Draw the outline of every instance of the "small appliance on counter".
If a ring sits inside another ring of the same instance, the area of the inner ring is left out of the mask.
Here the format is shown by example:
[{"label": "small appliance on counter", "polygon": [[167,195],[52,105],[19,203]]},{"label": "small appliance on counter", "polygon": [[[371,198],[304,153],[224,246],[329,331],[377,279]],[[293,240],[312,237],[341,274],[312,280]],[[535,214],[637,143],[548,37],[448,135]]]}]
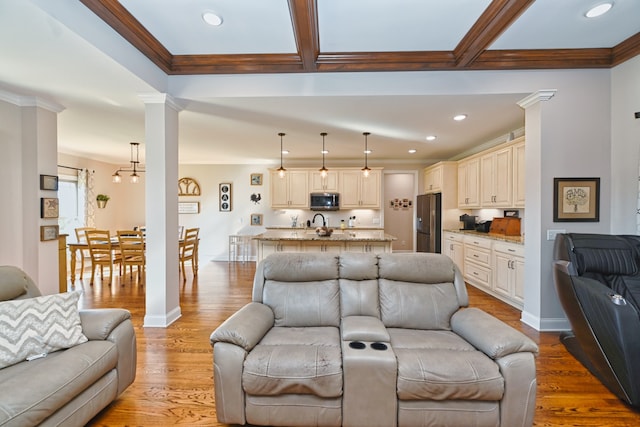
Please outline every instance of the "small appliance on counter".
[{"label": "small appliance on counter", "polygon": [[489,231],[491,234],[495,234],[509,236],[520,236],[521,232],[521,219],[514,217],[504,217],[500,218],[494,218]]},{"label": "small appliance on counter", "polygon": [[486,221],[481,221],[476,224],[475,226],[475,230],[479,232],[485,233],[489,233],[491,227],[492,221],[490,220],[484,220]]},{"label": "small appliance on counter", "polygon": [[462,226],[461,230],[475,230],[477,216],[467,215],[469,214],[464,214],[459,217],[459,218],[462,223],[463,227]]}]

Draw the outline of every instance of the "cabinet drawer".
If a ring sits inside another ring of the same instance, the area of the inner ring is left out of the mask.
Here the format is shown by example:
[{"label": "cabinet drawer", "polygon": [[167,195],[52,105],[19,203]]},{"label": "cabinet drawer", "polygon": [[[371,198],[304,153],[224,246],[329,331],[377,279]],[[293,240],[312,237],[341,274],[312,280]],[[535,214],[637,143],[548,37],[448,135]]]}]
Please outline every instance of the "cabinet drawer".
[{"label": "cabinet drawer", "polygon": [[482,249],[479,249],[475,247],[467,246],[465,249],[465,259],[482,264],[489,267],[490,263],[490,252]]},{"label": "cabinet drawer", "polygon": [[486,249],[489,250],[492,248],[492,241],[489,239],[472,236],[465,236],[464,242],[468,245]]},{"label": "cabinet drawer", "polygon": [[484,286],[490,289],[491,277],[491,271],[488,269],[465,260],[464,269],[464,276],[467,281]]},{"label": "cabinet drawer", "polygon": [[524,257],[524,245],[513,244],[511,243],[496,242],[494,245],[494,251],[515,256]]},{"label": "cabinet drawer", "polygon": [[458,242],[463,242],[464,240],[464,236],[460,234],[445,232],[444,235],[444,239],[447,240]]}]

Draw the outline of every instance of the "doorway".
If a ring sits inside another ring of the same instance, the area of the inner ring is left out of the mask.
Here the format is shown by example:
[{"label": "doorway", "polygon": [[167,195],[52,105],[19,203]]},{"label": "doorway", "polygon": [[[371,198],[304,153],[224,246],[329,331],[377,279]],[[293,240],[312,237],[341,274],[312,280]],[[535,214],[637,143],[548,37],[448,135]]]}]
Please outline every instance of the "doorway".
[{"label": "doorway", "polygon": [[384,171],[383,194],[383,199],[384,229],[385,233],[395,236],[397,240],[393,242],[393,252],[415,252],[415,226],[414,222],[415,214],[415,197],[417,193],[417,172],[413,171]]}]

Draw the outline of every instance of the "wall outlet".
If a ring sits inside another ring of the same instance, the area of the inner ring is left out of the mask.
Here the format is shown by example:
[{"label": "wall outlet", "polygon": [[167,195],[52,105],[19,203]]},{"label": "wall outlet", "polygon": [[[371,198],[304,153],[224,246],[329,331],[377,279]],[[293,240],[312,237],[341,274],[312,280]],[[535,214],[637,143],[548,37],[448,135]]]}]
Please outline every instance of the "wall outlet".
[{"label": "wall outlet", "polygon": [[547,240],[551,241],[555,240],[556,236],[557,235],[566,233],[566,230],[562,229],[551,229],[547,230]]}]

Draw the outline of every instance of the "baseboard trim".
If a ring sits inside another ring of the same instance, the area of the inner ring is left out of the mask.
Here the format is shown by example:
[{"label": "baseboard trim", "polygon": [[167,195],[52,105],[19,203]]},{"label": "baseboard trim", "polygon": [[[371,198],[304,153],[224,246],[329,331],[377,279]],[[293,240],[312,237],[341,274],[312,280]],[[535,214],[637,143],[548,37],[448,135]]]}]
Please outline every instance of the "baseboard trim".
[{"label": "baseboard trim", "polygon": [[567,318],[542,318],[535,316],[528,312],[522,310],[521,321],[531,327],[532,327],[538,331],[545,332],[564,331],[572,329]]},{"label": "baseboard trim", "polygon": [[144,320],[143,327],[151,327],[166,328],[181,317],[181,308],[178,306],[165,315],[145,315]]}]

